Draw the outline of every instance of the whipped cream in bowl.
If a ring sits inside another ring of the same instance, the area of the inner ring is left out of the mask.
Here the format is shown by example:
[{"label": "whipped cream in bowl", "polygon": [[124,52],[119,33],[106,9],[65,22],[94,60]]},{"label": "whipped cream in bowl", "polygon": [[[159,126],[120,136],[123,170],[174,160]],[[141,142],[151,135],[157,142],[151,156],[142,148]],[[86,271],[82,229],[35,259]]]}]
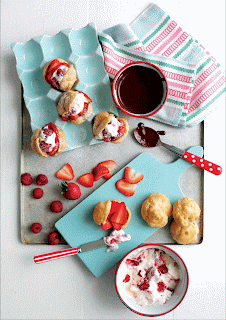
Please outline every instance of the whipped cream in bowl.
[{"label": "whipped cream in bowl", "polygon": [[168,313],[177,307],[181,302],[186,294],[189,280],[188,272],[185,264],[178,254],[168,247],[156,244],[146,244],[138,247],[129,252],[121,261],[118,266],[115,276],[115,284],[116,290],[120,299],[131,311],[144,316],[159,316]]}]

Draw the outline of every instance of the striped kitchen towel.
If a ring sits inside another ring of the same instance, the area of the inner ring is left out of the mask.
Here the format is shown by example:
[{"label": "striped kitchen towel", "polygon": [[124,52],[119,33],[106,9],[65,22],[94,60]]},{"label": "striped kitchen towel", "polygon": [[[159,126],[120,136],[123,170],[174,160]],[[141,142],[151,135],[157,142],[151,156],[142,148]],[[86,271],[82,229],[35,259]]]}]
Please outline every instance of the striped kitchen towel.
[{"label": "striped kitchen towel", "polygon": [[219,65],[213,57],[192,37],[184,31],[174,20],[155,4],[151,3],[130,25],[122,24],[117,25],[98,33],[104,56],[105,66],[110,78],[113,79],[116,73],[125,65],[132,62],[141,60],[155,64],[160,68],[167,79],[168,85],[168,97],[164,106],[158,113],[150,118],[159,121],[175,126],[182,127],[189,127],[199,124],[215,107],[213,102],[225,92],[225,77],[219,68]]}]

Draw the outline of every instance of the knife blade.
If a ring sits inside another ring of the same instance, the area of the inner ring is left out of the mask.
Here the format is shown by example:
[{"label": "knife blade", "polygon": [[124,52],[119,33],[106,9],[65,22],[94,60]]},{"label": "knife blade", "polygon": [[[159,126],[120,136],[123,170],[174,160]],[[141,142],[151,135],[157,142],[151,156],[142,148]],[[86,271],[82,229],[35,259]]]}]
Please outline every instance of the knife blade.
[{"label": "knife blade", "polygon": [[34,262],[37,264],[43,263],[46,262],[68,256],[73,255],[80,253],[97,249],[102,247],[107,246],[103,238],[99,240],[95,241],[84,244],[77,248],[72,248],[64,250],[54,252],[40,255],[35,256],[34,258]]}]

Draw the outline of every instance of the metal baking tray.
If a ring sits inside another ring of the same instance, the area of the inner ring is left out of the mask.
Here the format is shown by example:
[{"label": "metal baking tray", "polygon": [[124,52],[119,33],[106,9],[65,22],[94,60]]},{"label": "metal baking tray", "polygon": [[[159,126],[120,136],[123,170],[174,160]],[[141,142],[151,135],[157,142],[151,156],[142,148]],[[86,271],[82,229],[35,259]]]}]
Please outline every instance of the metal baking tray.
[{"label": "metal baking tray", "polygon": [[[35,181],[29,186],[25,186],[21,185],[20,189],[21,193],[20,209],[21,215],[21,238],[23,243],[30,244],[47,244],[49,232],[54,231],[56,222],[90,194],[104,183],[104,179],[97,180],[92,188],[86,188],[81,186],[82,195],[79,199],[74,201],[66,200],[60,192],[60,186],[61,180],[57,179],[55,174],[65,163],[69,162],[73,167],[75,174],[75,179],[81,175],[91,171],[99,162],[110,159],[117,161],[116,173],[118,171],[142,152],[148,152],[157,159],[165,163],[170,163],[176,160],[177,156],[162,147],[157,147],[149,149],[141,146],[137,143],[133,136],[133,131],[140,121],[156,130],[166,130],[166,135],[161,139],[165,142],[176,146],[182,149],[188,149],[189,147],[198,145],[203,147],[204,143],[204,122],[192,128],[178,128],[166,125],[162,123],[148,119],[133,118],[123,114],[119,110],[119,115],[127,117],[130,128],[129,134],[123,142],[119,144],[103,143],[81,147],[64,152],[56,157],[52,157],[44,158],[39,156],[31,149],[30,144],[32,134],[29,114],[22,97],[22,137],[21,160],[21,174],[25,172],[30,172]],[[203,237],[203,199],[204,171],[198,168],[194,166],[185,171],[181,177],[180,186],[184,196],[192,198],[197,202],[201,209],[201,214],[198,222],[200,230],[196,244],[201,244]],[[145,242],[165,244],[176,244],[172,238],[169,231],[169,224],[163,228],[158,230],[148,238]],[[46,174],[49,180],[48,184],[42,187],[44,191],[44,196],[38,200],[33,198],[32,193],[34,188],[37,187],[35,180],[36,176],[41,173]],[[53,213],[50,209],[50,203],[55,200],[61,200],[64,207],[62,213]],[[37,234],[31,232],[30,227],[33,222],[38,222],[42,224],[43,228],[41,232]],[[62,238],[61,243],[66,243]]]}]

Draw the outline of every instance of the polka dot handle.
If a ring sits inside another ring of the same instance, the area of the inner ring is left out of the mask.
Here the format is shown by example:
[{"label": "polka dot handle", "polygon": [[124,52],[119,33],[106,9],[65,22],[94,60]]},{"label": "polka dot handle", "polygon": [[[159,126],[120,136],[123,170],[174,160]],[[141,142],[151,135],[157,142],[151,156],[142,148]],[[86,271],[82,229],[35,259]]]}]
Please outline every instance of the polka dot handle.
[{"label": "polka dot handle", "polygon": [[182,157],[185,160],[191,163],[192,163],[197,166],[216,175],[220,175],[222,172],[222,168],[218,165],[215,164],[200,157],[186,151],[185,151]]}]

